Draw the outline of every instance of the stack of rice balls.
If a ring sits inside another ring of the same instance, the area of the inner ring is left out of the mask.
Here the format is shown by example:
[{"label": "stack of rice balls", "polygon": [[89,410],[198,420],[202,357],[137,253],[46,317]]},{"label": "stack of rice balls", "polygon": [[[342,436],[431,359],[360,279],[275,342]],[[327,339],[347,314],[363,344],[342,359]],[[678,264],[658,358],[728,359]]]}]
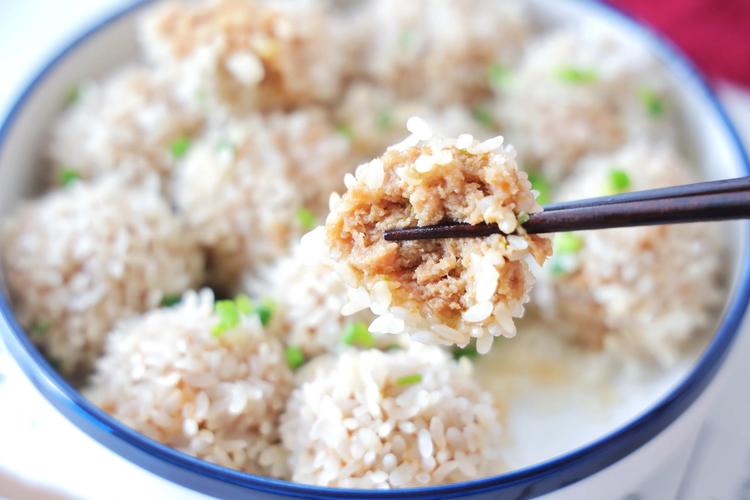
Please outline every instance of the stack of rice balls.
[{"label": "stack of rice balls", "polygon": [[[75,85],[50,130],[42,195],[21,205],[3,221],[0,243],[3,274],[17,317],[48,360],[100,407],[144,435],[209,461],[246,472],[324,486],[391,488],[444,484],[496,474],[514,467],[502,451],[513,430],[504,420],[504,406],[477,377],[472,357],[491,348],[493,335],[523,335],[524,323],[506,322],[523,313],[527,287],[512,310],[487,319],[488,340],[480,333],[442,344],[383,328],[382,310],[351,307],[352,293],[329,254],[324,228],[331,192],[344,192],[344,177],[407,136],[406,120],[416,114],[443,137],[460,137],[472,148],[491,137],[504,135],[503,160],[520,166],[518,177],[529,211],[554,200],[657,187],[696,180],[690,163],[680,155],[673,107],[656,61],[607,35],[570,26],[539,27],[524,4],[491,0],[363,1],[342,10],[325,1],[202,0],[194,3],[165,3],[150,7],[141,20],[139,35],[143,57],[101,79]],[[668,369],[711,322],[722,295],[719,239],[708,228],[687,225],[565,234],[554,238],[554,254],[543,268],[521,259],[524,283],[538,282],[525,314],[547,322],[549,336],[564,337],[570,346]],[[495,254],[487,243],[476,251],[485,256],[456,281],[483,271]],[[536,244],[519,237],[518,245]]]}]

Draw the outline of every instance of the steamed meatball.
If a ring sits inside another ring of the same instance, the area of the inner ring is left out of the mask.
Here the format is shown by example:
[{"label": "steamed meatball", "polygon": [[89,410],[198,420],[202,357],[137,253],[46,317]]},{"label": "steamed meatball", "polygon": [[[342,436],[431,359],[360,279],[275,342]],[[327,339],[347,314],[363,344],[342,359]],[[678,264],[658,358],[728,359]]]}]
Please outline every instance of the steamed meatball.
[{"label": "steamed meatball", "polygon": [[[429,127],[418,118],[409,122],[412,136],[388,149],[383,156],[357,168],[356,176],[350,174],[345,180],[348,189],[340,199],[334,196],[326,227],[333,257],[341,262],[339,269],[345,279],[354,289],[346,308],[349,313],[369,307],[379,317],[369,326],[372,331],[383,333],[410,333],[420,340],[464,346],[475,336],[480,353],[488,351],[495,336],[514,336],[515,330],[512,318],[521,316],[533,282],[525,257],[531,255],[541,265],[551,251],[547,238],[525,234],[521,225],[530,213],[540,210],[525,174],[518,171],[514,160],[515,152],[498,137],[479,143],[466,134],[455,140],[433,136]],[[483,238],[446,239],[399,242],[384,241],[383,232],[388,229],[437,224],[447,220],[475,224],[483,222],[498,224],[503,233]]]},{"label": "steamed meatball", "polygon": [[58,363],[63,373],[70,375],[86,370],[100,353],[107,333],[119,319],[137,314],[158,305],[166,297],[196,285],[202,277],[203,259],[198,246],[182,222],[157,193],[141,188],[123,187],[116,179],[106,178],[93,184],[79,183],[24,205],[9,219],[3,229],[2,246],[2,261],[12,301],[21,322],[28,330],[33,341],[43,349],[50,359]]}]

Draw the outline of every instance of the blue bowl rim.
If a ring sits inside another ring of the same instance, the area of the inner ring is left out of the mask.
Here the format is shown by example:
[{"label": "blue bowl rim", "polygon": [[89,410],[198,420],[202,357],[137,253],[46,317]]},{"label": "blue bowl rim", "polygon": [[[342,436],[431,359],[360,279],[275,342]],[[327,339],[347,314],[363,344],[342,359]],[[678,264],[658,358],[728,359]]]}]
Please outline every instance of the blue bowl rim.
[{"label": "blue bowl rim", "polygon": [[[209,463],[163,445],[128,428],[90,403],[58,374],[35,347],[17,322],[4,292],[0,294],[0,315],[9,327],[1,331],[10,351],[27,376],[47,399],[69,418],[68,410],[81,415],[100,430],[128,443],[155,458],[203,477],[266,493],[299,497],[315,496],[334,498],[392,498],[453,497],[486,492],[513,489],[522,496],[539,495],[575,482],[607,467],[633,452],[673,422],[702,392],[714,376],[736,336],[750,298],[750,257],[746,254],[742,259],[736,288],[713,339],[687,377],[667,395],[632,421],[593,442],[565,454],[529,467],[490,477],[449,485],[386,491],[359,490],[310,486],[240,472]],[[568,0],[583,4],[616,22],[628,25],[642,37],[649,47],[691,79],[715,112],[731,142],[746,174],[750,175],[750,162],[740,137],[724,109],[702,75],[682,52],[663,36],[613,6],[593,0]],[[0,126],[0,152],[4,148],[5,142],[18,114],[42,81],[71,51],[114,22],[149,4],[152,0],[143,0],[128,4],[105,16],[73,38],[38,70],[13,101]],[[750,244],[750,232],[746,230],[744,245]],[[73,422],[88,434],[94,436],[78,422]]]}]

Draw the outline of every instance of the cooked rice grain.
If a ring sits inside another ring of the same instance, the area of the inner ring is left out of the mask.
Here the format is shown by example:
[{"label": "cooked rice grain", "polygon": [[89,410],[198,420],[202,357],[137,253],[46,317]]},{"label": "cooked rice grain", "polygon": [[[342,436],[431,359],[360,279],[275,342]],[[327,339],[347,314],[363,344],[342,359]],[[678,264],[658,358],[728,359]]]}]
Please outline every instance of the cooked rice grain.
[{"label": "cooked rice grain", "polygon": [[217,336],[211,330],[218,323],[212,292],[207,289],[198,293],[190,291],[183,296],[181,304],[170,308],[156,310],[120,324],[108,339],[105,354],[97,363],[97,370],[84,394],[97,405],[132,428],[158,441],[214,463],[247,472],[283,477],[287,474],[285,453],[278,443],[278,419],[292,385],[292,375],[285,362],[281,344],[264,332],[257,315],[245,317],[240,325]]},{"label": "cooked rice grain", "polygon": [[203,258],[193,238],[159,195],[149,190],[124,187],[114,178],[107,177],[92,184],[81,182],[24,205],[5,223],[2,235],[2,264],[16,313],[34,341],[68,376],[86,369],[100,353],[106,335],[116,321],[159,305],[165,296],[177,293],[197,284],[202,277]]},{"label": "cooked rice grain", "polygon": [[289,462],[293,481],[315,485],[383,489],[435,485],[480,478],[503,471],[501,438],[502,428],[490,395],[481,389],[474,378],[468,360],[454,361],[439,348],[412,343],[406,350],[392,352],[348,350],[337,356],[320,357],[302,370],[300,385],[294,390],[282,418],[281,431],[283,443],[289,453]]}]

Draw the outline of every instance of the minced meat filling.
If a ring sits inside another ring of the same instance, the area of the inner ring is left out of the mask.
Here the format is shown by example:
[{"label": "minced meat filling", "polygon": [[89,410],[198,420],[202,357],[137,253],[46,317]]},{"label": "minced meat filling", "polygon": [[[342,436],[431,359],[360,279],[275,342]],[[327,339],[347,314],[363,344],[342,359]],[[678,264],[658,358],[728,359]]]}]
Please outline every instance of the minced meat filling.
[{"label": "minced meat filling", "polygon": [[[354,285],[372,293],[376,285],[385,290],[377,293],[389,298],[389,312],[420,319],[419,328],[430,328],[430,324],[441,324],[458,331],[490,325],[496,305],[503,304],[500,314],[520,315],[532,281],[524,257],[529,254],[541,264],[552,251],[547,238],[525,235],[517,221],[519,214],[541,210],[536,203],[527,177],[516,168],[512,147],[503,147],[501,137],[480,143],[465,135],[455,141],[441,138],[415,139],[415,133],[409,139],[388,149],[382,157],[359,167],[355,175],[345,179],[348,189],[341,199],[334,197],[333,208],[327,222],[327,234],[334,256],[343,263],[354,276]],[[383,232],[390,229],[438,224],[447,221],[475,223],[498,223],[503,231],[513,236],[497,235],[480,239],[450,239],[396,242],[384,241]],[[490,312],[469,315],[467,326],[466,313],[479,304],[479,309]],[[490,279],[479,276],[488,270]]]}]

